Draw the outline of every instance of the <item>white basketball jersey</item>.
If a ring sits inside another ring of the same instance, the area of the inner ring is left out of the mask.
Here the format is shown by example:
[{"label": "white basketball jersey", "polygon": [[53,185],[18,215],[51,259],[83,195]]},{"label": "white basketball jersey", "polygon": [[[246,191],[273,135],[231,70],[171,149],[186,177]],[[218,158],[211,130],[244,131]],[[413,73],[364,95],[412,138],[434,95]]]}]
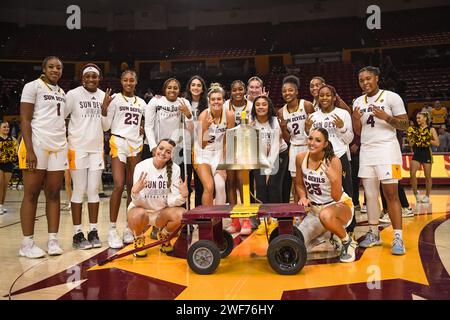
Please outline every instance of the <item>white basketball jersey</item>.
[{"label": "white basketball jersey", "polygon": [[[211,151],[218,151],[223,152],[223,147],[224,139],[226,132],[227,128],[226,109],[223,105],[221,119],[219,124],[212,123],[208,129],[204,137],[208,142],[204,149]],[[211,110],[208,108],[208,114],[211,114]]]},{"label": "white basketball jersey", "polygon": [[136,96],[132,97],[126,97],[121,93],[115,95],[115,96],[108,108],[107,118],[111,128],[111,134],[127,139],[126,140],[134,149],[138,149],[143,143],[143,135],[140,134],[140,129],[142,117],[145,109],[146,104],[144,100]]},{"label": "white basketball jersey", "polygon": [[21,102],[30,103],[34,104],[33,118],[31,122],[32,134],[32,141],[38,145],[43,149],[49,151],[59,151],[65,148],[67,143],[66,134],[65,117],[65,110],[66,100],[64,91],[58,85],[54,86],[45,82],[40,78],[26,84],[23,89],[21,98]]},{"label": "white basketball jersey", "polygon": [[246,111],[246,120],[250,119],[251,115],[252,107],[253,103],[248,100],[244,99],[246,103],[242,106],[238,107],[231,104],[231,100],[230,99],[226,101],[225,101],[224,105],[226,109],[230,109],[229,110],[234,112],[235,116],[235,126],[237,126],[241,124],[241,119],[242,111]]},{"label": "white basketball jersey", "polygon": [[87,91],[83,86],[80,86],[68,92],[66,96],[66,117],[70,114],[70,119],[68,127],[68,137],[69,149],[86,152],[103,152],[103,135],[101,109],[105,94],[102,90],[98,89],[94,92]]},{"label": "white basketball jersey", "polygon": [[306,145],[307,141],[307,137],[304,130],[305,126],[305,122],[307,118],[307,114],[304,105],[305,100],[301,99],[297,108],[294,112],[289,112],[287,105],[283,105],[283,112],[282,110],[283,117],[287,122],[287,129],[290,134],[290,143],[293,145]]},{"label": "white basketball jersey", "polygon": [[333,201],[331,194],[331,184],[327,176],[319,166],[316,170],[312,169],[308,169],[309,151],[305,156],[303,160],[301,168],[302,170],[303,179],[308,199],[313,202],[317,204],[324,204]]},{"label": "white basketball jersey", "polygon": [[378,93],[371,97],[364,95],[357,98],[353,104],[353,109],[359,107],[362,114],[361,121],[362,126],[361,135],[360,164],[368,165],[389,164],[402,164],[402,157],[399,143],[397,139],[396,129],[385,121],[375,117],[373,114],[373,106],[381,107],[389,116],[395,116],[407,114],[401,97],[396,93],[386,90],[379,90]]}]

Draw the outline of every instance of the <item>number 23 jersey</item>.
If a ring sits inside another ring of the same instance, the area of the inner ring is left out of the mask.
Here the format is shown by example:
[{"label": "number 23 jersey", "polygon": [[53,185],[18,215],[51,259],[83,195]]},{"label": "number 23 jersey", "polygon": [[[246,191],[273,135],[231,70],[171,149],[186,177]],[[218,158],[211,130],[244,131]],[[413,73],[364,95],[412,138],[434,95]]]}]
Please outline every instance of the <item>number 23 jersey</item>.
[{"label": "number 23 jersey", "polygon": [[102,119],[103,121],[107,120],[108,124],[102,128],[106,129],[110,126],[112,134],[126,139],[129,144],[135,149],[138,149],[143,143],[143,135],[140,134],[140,129],[142,118],[146,105],[145,101],[137,96],[131,97],[126,97],[121,93],[117,93],[108,108],[106,119]]},{"label": "number 23 jersey", "polygon": [[353,104],[353,109],[359,107],[362,114],[361,121],[362,126],[361,133],[360,165],[367,165],[394,164],[402,164],[402,156],[400,147],[396,133],[396,129],[389,124],[384,120],[377,118],[373,115],[373,107],[376,106],[384,110],[390,116],[398,116],[406,113],[403,101],[399,95],[391,91],[385,90],[380,90],[373,96],[369,97],[365,95],[358,97]]}]

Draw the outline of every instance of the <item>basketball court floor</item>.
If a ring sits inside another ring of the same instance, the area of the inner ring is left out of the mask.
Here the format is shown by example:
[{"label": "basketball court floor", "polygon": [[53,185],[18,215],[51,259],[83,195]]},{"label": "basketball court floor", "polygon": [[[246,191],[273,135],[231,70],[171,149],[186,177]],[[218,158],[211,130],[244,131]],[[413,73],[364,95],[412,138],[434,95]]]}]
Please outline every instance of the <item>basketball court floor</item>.
[{"label": "basketball court floor", "polygon": [[[43,299],[82,300],[139,299],[164,300],[242,300],[260,300],[265,299],[282,300],[299,299],[303,300],[350,299],[450,299],[450,194],[448,189],[439,189],[432,192],[431,203],[416,205],[411,191],[407,190],[408,199],[416,214],[413,218],[404,218],[404,237],[407,253],[403,256],[391,256],[392,228],[391,224],[380,224],[383,246],[367,249],[357,248],[357,259],[354,263],[340,264],[337,254],[327,242],[318,246],[308,255],[307,265],[297,274],[292,276],[279,275],[270,268],[266,256],[267,238],[254,233],[246,237],[235,235],[235,248],[227,258],[223,259],[213,275],[198,275],[190,270],[185,259],[170,257],[159,251],[159,247],[151,248],[147,257],[139,258],[128,256],[99,267],[98,262],[119,251],[107,248],[107,233],[109,225],[109,198],[100,200],[99,235],[103,243],[102,248],[83,251],[72,249],[73,228],[70,211],[62,211],[59,237],[64,255],[33,260],[17,256],[22,237],[19,215],[19,210],[23,192],[18,190],[8,190],[5,206],[9,209],[0,219],[0,299],[25,300]],[[47,233],[44,196],[40,196],[36,223],[35,240],[41,248],[46,249]],[[358,225],[355,231],[356,240],[368,230],[366,214],[357,214]],[[123,199],[117,228],[121,234],[125,224],[125,199]],[[83,212],[83,220],[85,232],[88,226],[87,213]],[[121,251],[133,249],[132,244]],[[60,199],[66,199],[63,191]]]}]

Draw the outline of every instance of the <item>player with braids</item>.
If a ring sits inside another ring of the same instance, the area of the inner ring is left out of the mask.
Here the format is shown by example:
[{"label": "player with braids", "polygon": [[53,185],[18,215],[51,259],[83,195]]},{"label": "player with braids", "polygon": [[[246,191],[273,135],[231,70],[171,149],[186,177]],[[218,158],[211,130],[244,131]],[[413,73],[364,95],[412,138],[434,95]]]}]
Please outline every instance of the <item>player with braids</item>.
[{"label": "player with braids", "polygon": [[[144,232],[151,226],[155,226],[160,230],[157,235],[158,240],[166,239],[169,234],[180,226],[183,213],[187,210],[181,206],[187,201],[188,194],[187,182],[182,181],[180,175],[180,167],[172,161],[172,154],[176,144],[173,140],[167,139],[162,139],[155,148],[153,157],[149,159],[144,160],[136,165],[133,179],[134,183],[131,192],[132,201],[128,208],[128,226],[133,232],[136,238],[134,247],[139,248],[145,246],[145,241]],[[167,253],[174,250],[169,240],[161,245],[161,251]],[[146,255],[147,251],[139,251],[136,256],[141,257]]]}]

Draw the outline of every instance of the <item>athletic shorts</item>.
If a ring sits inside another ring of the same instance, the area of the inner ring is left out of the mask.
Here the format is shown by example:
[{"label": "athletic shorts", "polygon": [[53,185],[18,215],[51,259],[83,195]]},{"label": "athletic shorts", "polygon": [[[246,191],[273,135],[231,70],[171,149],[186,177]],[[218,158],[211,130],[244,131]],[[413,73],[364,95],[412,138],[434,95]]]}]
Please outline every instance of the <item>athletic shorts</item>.
[{"label": "athletic shorts", "polygon": [[343,192],[341,197],[339,201],[332,201],[325,204],[319,205],[321,204],[312,204],[311,207],[311,212],[316,215],[318,216],[321,211],[327,207],[336,203],[342,203],[347,205],[351,210],[352,215],[350,219],[344,227],[345,228],[347,228],[351,223],[353,218],[354,212],[354,208],[352,199],[344,192]]},{"label": "athletic shorts", "polygon": [[202,164],[206,164],[210,165],[212,173],[213,177],[214,176],[218,166],[222,161],[222,150],[213,150],[215,151],[201,149],[201,150],[197,148],[196,149],[194,153],[194,166],[197,165]]},{"label": "athletic shorts", "polygon": [[413,155],[412,160],[414,160],[420,163],[425,164],[432,164],[433,162],[431,148],[429,147],[413,147],[414,154]]},{"label": "athletic shorts", "polygon": [[401,164],[381,165],[366,165],[360,164],[358,175],[358,177],[363,178],[376,178],[381,181],[382,184],[387,184],[398,183],[398,181],[402,179],[401,170]]},{"label": "athletic shorts", "polygon": [[99,153],[87,152],[73,150],[69,149],[68,153],[69,169],[74,170],[79,169],[102,170],[104,169],[104,161],[103,152]]},{"label": "athletic shorts", "polygon": [[[63,171],[68,169],[67,146],[58,151],[50,151],[42,149],[41,146],[33,145],[33,149],[37,159],[36,169],[40,170],[55,171]],[[18,150],[19,158],[19,169],[27,169],[26,160],[26,147],[23,139],[19,146],[19,152]]]},{"label": "athletic shorts", "polygon": [[291,143],[289,150],[289,162],[288,167],[292,177],[295,177],[296,175],[296,157],[298,153],[308,150],[307,145],[292,145]]},{"label": "athletic shorts", "polygon": [[118,136],[113,135],[112,134],[109,142],[110,146],[110,154],[112,158],[114,158],[118,157],[121,162],[126,163],[126,158],[129,157],[133,157],[138,155],[142,150],[143,146],[142,144],[138,147],[136,148],[132,146],[131,145],[126,139]]},{"label": "athletic shorts", "polygon": [[[159,210],[149,210],[144,208],[145,212],[149,219],[149,225],[154,226],[159,215],[163,209]],[[136,207],[133,203],[134,202],[130,202],[129,206],[128,207],[127,212],[128,214],[129,210]]]},{"label": "athletic shorts", "polygon": [[0,163],[0,171],[5,172],[12,173],[14,168],[14,163],[10,162],[6,162],[8,163]]}]

